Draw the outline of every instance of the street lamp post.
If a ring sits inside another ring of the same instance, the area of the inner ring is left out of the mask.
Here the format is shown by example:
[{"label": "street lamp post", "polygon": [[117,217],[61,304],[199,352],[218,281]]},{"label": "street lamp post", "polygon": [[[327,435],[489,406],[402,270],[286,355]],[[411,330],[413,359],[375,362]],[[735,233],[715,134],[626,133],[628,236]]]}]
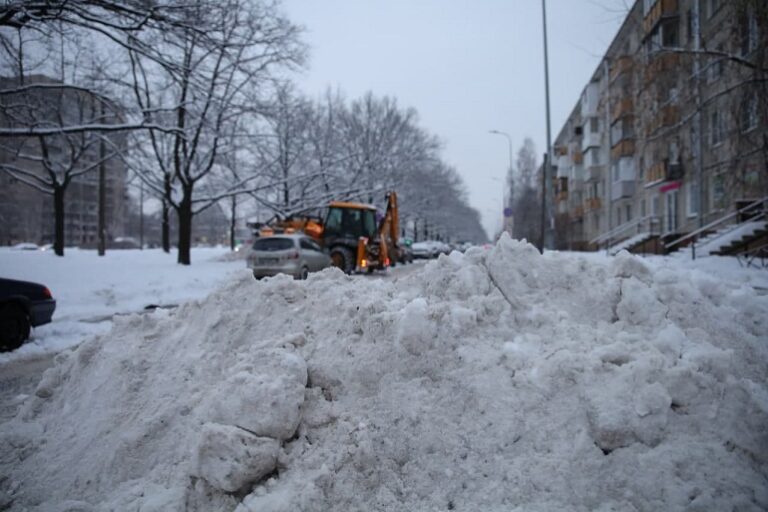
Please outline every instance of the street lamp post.
[{"label": "street lamp post", "polygon": [[514,181],[511,176],[513,167],[513,145],[511,136],[505,132],[497,130],[490,130],[489,133],[503,136],[507,138],[509,153],[509,188],[510,186],[509,195],[509,205],[507,204],[506,185],[504,189],[502,219],[502,230],[504,230],[506,226],[506,210],[514,200]]},{"label": "street lamp post", "polygon": [[547,40],[546,2],[542,0],[543,41],[544,57],[545,85],[547,145],[545,162],[542,171],[542,186],[541,227],[540,240],[541,244],[540,248],[542,255],[544,251],[545,239],[546,207],[546,199],[547,183],[552,165],[551,131],[550,124],[550,108],[549,85],[548,55]]}]

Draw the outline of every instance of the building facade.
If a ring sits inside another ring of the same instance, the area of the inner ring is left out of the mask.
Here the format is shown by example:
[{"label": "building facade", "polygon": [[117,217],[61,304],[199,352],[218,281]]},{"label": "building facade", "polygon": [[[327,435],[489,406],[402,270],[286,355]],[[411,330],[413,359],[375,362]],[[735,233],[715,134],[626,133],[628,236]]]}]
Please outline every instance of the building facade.
[{"label": "building facade", "polygon": [[[66,183],[64,198],[64,226],[65,244],[71,246],[96,246],[98,239],[99,184],[99,168],[103,168],[105,180],[105,219],[107,240],[123,234],[127,194],[126,166],[116,153],[126,150],[125,135],[118,132],[104,134],[104,141],[93,133],[51,134],[41,137],[21,136],[0,138],[0,245],[12,245],[20,242],[51,243],[54,238],[54,200],[52,183]],[[3,94],[0,100],[0,126],[7,128],[74,126],[91,123],[109,124],[117,122],[119,114],[111,103],[81,90],[55,87],[62,84],[43,76],[29,76],[23,82],[16,78],[0,78],[0,87],[6,91],[16,89],[18,93]]]},{"label": "building facade", "polygon": [[749,0],[637,0],[631,10],[562,129],[554,141],[553,152],[555,204],[555,246],[560,249],[593,250],[625,240],[636,241],[633,249],[643,252],[665,252],[671,242],[735,211],[740,206],[768,196],[768,132],[766,125],[768,106],[768,83],[764,77],[768,69],[768,2]]}]

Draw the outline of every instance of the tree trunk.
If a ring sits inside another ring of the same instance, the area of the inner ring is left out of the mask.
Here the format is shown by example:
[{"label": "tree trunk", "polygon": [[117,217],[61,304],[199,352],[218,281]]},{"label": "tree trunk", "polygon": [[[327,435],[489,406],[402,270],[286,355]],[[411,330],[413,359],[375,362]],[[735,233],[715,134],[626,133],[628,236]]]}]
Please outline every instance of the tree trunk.
[{"label": "tree trunk", "polygon": [[[106,152],[104,139],[102,137],[99,142],[99,155],[100,161],[98,173],[99,186],[98,191],[98,256],[104,256],[106,251],[106,201],[105,160]],[[101,101],[101,118],[104,119],[104,103]]]},{"label": "tree trunk", "polygon": [[57,256],[64,256],[65,233],[64,228],[65,219],[64,200],[65,187],[58,185],[54,187],[54,213],[55,219],[54,242],[54,251]]},{"label": "tree trunk", "polygon": [[233,251],[235,250],[235,242],[236,242],[235,238],[236,216],[236,211],[237,201],[236,196],[232,196],[231,210],[230,231],[230,250]]},{"label": "tree trunk", "polygon": [[170,251],[170,240],[169,217],[169,207],[167,201],[163,200],[162,205],[162,224],[161,228],[162,242],[162,247],[164,252],[169,253]]},{"label": "tree trunk", "polygon": [[184,265],[191,265],[191,248],[192,210],[192,188],[185,185],[182,199],[177,209],[178,223],[178,258],[177,262]]},{"label": "tree trunk", "polygon": [[162,246],[164,252],[169,253],[170,251],[170,240],[169,215],[170,205],[169,207],[171,192],[170,176],[167,172],[164,176],[164,195],[162,203]]},{"label": "tree trunk", "polygon": [[[99,166],[98,175],[99,184],[98,193],[98,246],[97,251],[99,256],[104,256],[106,251],[106,192],[105,169],[105,147],[104,140],[100,139],[99,154],[101,161]],[[102,119],[103,117],[103,103],[102,105]]]}]

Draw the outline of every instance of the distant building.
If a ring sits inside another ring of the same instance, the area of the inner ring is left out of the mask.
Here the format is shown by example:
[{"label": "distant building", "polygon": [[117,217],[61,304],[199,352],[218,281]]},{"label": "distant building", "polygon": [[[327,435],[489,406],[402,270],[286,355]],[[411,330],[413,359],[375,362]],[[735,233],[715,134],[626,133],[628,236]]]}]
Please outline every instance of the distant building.
[{"label": "distant building", "polygon": [[742,205],[768,196],[768,85],[759,75],[768,65],[768,3],[743,0],[637,0],[556,139],[553,148],[555,212],[555,246],[562,249],[590,250],[631,239],[630,249],[645,252],[663,252],[669,242],[725,216]]},{"label": "distant building", "polygon": [[[43,142],[35,137],[16,137],[0,139],[0,244],[7,245],[22,242],[51,243],[54,237],[54,210],[53,195],[40,190],[43,186],[23,171],[44,177],[50,172],[40,161],[44,151],[48,153],[48,160],[53,163],[53,170],[62,178],[67,171],[72,178],[65,192],[65,245],[94,246],[98,239],[98,204],[99,196],[98,165],[101,151],[125,150],[125,134],[116,132],[106,135],[108,142],[106,150],[91,135],[89,140],[83,135],[48,135]],[[9,90],[18,88],[20,92],[0,95],[0,127],[29,127],[33,122],[38,126],[57,126],[82,124],[85,118],[109,124],[119,119],[121,114],[110,104],[83,90],[49,87],[60,83],[47,77],[38,75],[25,77],[24,84],[17,78],[0,78],[0,89]],[[105,160],[106,204],[107,239],[122,235],[126,201],[126,168],[119,156]],[[23,89],[20,85],[42,84],[48,87]],[[18,172],[7,172],[4,168],[17,168]],[[85,173],[80,173],[90,167],[94,169]]]}]

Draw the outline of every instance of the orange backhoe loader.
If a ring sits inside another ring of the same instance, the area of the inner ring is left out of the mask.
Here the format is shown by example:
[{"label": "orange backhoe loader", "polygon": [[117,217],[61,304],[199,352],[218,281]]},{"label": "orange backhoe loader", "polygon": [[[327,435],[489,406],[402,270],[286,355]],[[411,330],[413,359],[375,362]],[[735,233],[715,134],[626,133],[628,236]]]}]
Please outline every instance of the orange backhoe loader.
[{"label": "orange backhoe loader", "polygon": [[324,220],[317,217],[292,217],[274,222],[260,231],[261,237],[276,232],[289,232],[302,231],[319,242],[329,254],[334,265],[346,273],[359,272],[370,272],[377,269],[383,269],[395,264],[399,257],[398,235],[399,231],[397,196],[395,192],[389,192],[386,197],[387,201],[386,211],[381,219],[377,221],[376,208],[368,204],[352,202],[334,201],[329,204]]}]

